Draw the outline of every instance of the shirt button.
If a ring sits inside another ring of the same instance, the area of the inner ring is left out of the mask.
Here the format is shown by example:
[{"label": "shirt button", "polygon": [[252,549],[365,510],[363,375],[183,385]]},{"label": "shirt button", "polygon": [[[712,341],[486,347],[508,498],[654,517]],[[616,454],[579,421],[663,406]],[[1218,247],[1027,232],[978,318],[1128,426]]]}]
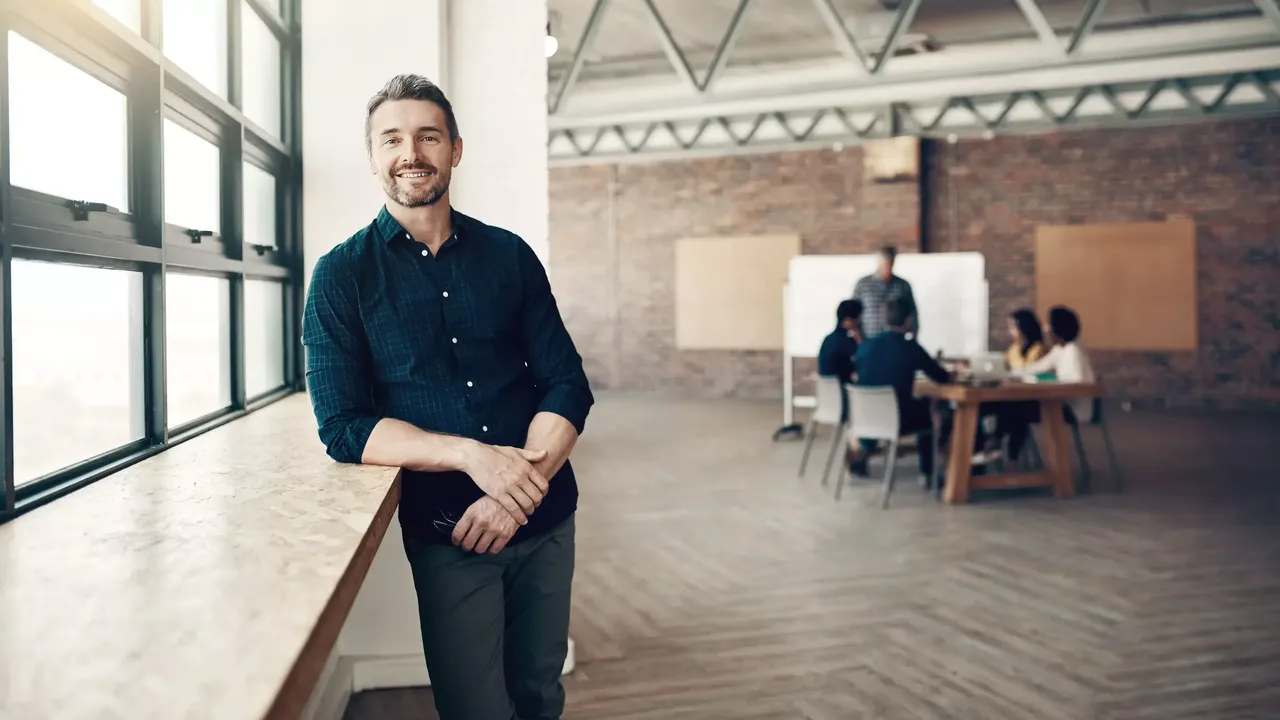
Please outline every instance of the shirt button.
[{"label": "shirt button", "polygon": [[427,249],[423,249],[421,252],[422,256],[424,256],[425,257],[429,255],[429,251]]},{"label": "shirt button", "polygon": [[468,388],[473,387],[473,382],[471,381],[467,381],[466,384]]},{"label": "shirt button", "polygon": [[442,293],[443,297],[447,298],[449,297],[449,293],[446,291],[445,291]]},{"label": "shirt button", "polygon": [[482,426],[482,432],[488,432],[488,427],[486,426]]},{"label": "shirt button", "polygon": [[458,341],[459,340],[455,337],[456,338],[452,338],[452,343],[456,344]]}]

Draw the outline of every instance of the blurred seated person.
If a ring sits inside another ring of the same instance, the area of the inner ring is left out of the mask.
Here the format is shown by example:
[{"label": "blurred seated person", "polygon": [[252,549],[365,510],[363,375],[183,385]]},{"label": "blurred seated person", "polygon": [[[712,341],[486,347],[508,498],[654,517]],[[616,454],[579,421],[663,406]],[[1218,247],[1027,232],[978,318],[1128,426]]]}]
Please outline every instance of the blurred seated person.
[{"label": "blurred seated person", "polygon": [[[915,311],[914,303],[907,297],[891,297],[885,304],[886,331],[864,340],[857,351],[857,386],[892,386],[898,403],[900,435],[916,434],[920,473],[927,478],[932,470],[932,425],[929,400],[914,398],[914,386],[917,372],[922,372],[936,383],[952,382],[953,375],[946,370],[915,340],[905,337],[911,328]],[[866,476],[866,460],[877,448],[876,440],[860,440],[860,448],[850,459],[850,469],[854,474]]]},{"label": "blurred seated person", "polygon": [[1011,339],[1011,343],[1006,353],[1006,362],[1010,369],[1019,369],[1027,364],[1042,359],[1048,352],[1039,320],[1032,309],[1022,308],[1011,313],[1007,320],[1007,328]]},{"label": "blurred seated person", "polygon": [[[1044,358],[1025,364],[1019,371],[1021,375],[1030,376],[1052,373],[1058,382],[1069,383],[1093,383],[1096,378],[1090,359],[1078,340],[1082,328],[1077,314],[1069,308],[1057,306],[1050,310],[1044,329],[1052,346]],[[1070,401],[1065,409],[1068,422],[1088,423],[1093,421],[1093,401],[1090,397]]]},{"label": "blurred seated person", "polygon": [[[1034,401],[984,404],[981,412],[994,414],[997,420],[995,433],[989,440],[985,450],[976,454],[972,460],[976,465],[997,460],[1002,454],[998,446],[1004,438],[1008,437],[1008,456],[1010,460],[1017,460],[1029,434],[1030,424],[1039,420],[1039,403]],[[1040,322],[1032,309],[1022,308],[1012,312],[1006,321],[1011,343],[1005,354],[1006,363],[1010,369],[1015,371],[1044,357],[1047,353]]]},{"label": "blurred seated person", "polygon": [[859,325],[859,320],[863,307],[858,299],[843,300],[837,307],[837,327],[824,338],[819,351],[817,361],[818,375],[826,377],[839,377],[842,383],[852,382],[855,368],[855,357],[862,338]]}]

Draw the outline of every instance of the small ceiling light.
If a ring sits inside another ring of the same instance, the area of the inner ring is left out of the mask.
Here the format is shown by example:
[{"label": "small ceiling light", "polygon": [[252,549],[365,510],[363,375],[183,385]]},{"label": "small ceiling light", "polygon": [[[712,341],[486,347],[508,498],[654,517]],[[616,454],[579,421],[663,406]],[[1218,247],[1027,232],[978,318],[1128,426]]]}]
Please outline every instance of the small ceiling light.
[{"label": "small ceiling light", "polygon": [[557,38],[551,33],[551,24],[547,23],[547,30],[544,42],[544,47],[545,57],[550,58],[557,53],[559,46]]}]

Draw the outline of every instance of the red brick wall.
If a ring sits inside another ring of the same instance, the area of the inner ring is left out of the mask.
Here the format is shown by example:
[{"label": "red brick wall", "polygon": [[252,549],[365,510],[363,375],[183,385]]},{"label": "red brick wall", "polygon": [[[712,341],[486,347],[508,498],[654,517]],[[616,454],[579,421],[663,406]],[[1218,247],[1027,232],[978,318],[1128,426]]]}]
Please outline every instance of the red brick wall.
[{"label": "red brick wall", "polygon": [[[1003,317],[1013,308],[1034,303],[1034,227],[1040,223],[1158,220],[1172,213],[1189,214],[1198,222],[1201,350],[1197,353],[1093,353],[1115,395],[1153,404],[1234,407],[1280,407],[1280,119],[1161,128],[1098,131],[933,145],[926,152],[925,241],[927,251],[980,250],[986,255],[991,294],[993,344],[1003,345]],[[920,189],[914,185],[863,185],[860,151],[853,148],[663,163],[554,169],[551,176],[551,275],[558,299],[595,387],[715,396],[781,397],[781,354],[768,352],[677,351],[674,346],[674,240],[684,236],[787,232],[800,233],[805,253],[857,253],[888,243],[914,250],[920,235]]]},{"label": "red brick wall", "polygon": [[1206,407],[1280,407],[1280,118],[1173,127],[1002,138],[935,145],[927,155],[927,250],[975,250],[985,253],[990,289],[992,343],[1003,344],[1004,317],[1015,308],[1034,305],[1034,235],[1037,224],[1162,220],[1172,214],[1191,215],[1197,224],[1198,253],[1199,351],[1143,353],[1092,352],[1093,360],[1114,394],[1154,405]]},{"label": "red brick wall", "polygon": [[753,351],[678,351],[675,347],[674,288],[674,246],[680,237],[740,234],[799,233],[805,254],[859,253],[890,243],[904,250],[919,249],[919,188],[913,184],[864,184],[860,150],[853,148],[842,151],[801,152],[675,162],[554,169],[551,174],[550,274],[563,315],[583,356],[593,387],[754,398],[781,397],[781,352]]}]

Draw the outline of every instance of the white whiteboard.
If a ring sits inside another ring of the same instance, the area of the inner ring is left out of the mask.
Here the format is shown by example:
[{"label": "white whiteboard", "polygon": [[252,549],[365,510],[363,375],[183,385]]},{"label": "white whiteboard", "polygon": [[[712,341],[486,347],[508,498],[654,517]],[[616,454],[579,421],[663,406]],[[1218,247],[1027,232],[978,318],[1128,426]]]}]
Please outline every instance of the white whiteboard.
[{"label": "white whiteboard", "polygon": [[[966,356],[986,352],[988,345],[988,290],[985,278],[985,260],[981,253],[914,253],[897,255],[893,272],[910,282],[917,307],[920,343],[932,355],[941,350],[948,355]],[[794,357],[815,357],[824,337],[836,326],[835,309],[841,300],[850,299],[857,280],[877,270],[877,255],[804,255],[792,258],[784,294],[787,353]]]}]

